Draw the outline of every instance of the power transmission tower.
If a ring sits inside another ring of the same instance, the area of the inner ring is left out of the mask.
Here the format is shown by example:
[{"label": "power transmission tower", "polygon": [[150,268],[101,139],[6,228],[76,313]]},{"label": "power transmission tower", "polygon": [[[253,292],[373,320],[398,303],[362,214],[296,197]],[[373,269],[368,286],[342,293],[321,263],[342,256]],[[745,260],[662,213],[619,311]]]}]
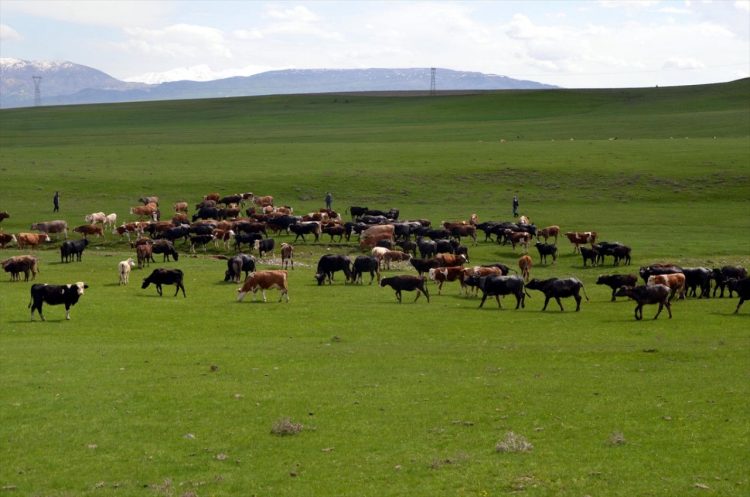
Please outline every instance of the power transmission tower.
[{"label": "power transmission tower", "polygon": [[431,70],[430,92],[430,95],[435,95],[436,93],[436,68],[432,67]]},{"label": "power transmission tower", "polygon": [[41,106],[41,91],[40,86],[42,78],[41,76],[32,76],[34,83],[35,90],[34,93],[34,106]]}]

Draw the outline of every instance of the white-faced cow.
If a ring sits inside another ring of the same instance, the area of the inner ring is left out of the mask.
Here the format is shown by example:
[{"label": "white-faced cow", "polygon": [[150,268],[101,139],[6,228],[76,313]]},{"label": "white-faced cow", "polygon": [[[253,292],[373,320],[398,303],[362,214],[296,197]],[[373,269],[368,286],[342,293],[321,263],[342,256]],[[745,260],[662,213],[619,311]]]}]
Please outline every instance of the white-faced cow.
[{"label": "white-faced cow", "polygon": [[31,310],[31,319],[33,322],[34,311],[37,311],[42,321],[45,321],[42,311],[43,304],[46,303],[50,305],[65,305],[66,313],[66,320],[70,320],[70,307],[76,304],[88,286],[83,282],[78,282],[73,284],[61,285],[35,284],[30,288],[31,298],[28,306]]}]

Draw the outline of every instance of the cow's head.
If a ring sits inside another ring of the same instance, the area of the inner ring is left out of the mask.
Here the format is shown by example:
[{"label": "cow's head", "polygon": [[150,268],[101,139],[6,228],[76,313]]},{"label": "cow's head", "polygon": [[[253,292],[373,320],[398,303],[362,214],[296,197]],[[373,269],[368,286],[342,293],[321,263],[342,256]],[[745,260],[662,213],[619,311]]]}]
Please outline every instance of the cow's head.
[{"label": "cow's head", "polygon": [[89,287],[88,285],[83,282],[78,282],[74,285],[76,288],[77,294],[80,296],[84,294],[84,290]]},{"label": "cow's head", "polygon": [[314,277],[320,287],[322,285],[325,278],[325,274],[321,273],[316,273]]}]

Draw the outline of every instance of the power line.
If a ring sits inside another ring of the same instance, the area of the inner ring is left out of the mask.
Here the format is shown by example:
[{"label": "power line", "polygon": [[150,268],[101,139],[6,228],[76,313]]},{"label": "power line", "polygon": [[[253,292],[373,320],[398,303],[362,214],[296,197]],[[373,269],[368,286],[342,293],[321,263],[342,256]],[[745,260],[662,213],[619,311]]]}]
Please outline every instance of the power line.
[{"label": "power line", "polygon": [[34,106],[41,106],[41,91],[40,86],[42,78],[41,76],[32,76],[35,88],[34,93]]}]

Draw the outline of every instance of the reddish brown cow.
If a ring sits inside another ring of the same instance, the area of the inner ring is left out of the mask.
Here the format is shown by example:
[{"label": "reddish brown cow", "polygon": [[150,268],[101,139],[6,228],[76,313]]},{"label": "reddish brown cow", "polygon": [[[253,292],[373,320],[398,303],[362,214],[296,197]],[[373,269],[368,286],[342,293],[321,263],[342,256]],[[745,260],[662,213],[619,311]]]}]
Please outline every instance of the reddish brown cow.
[{"label": "reddish brown cow", "polygon": [[88,225],[82,225],[77,227],[73,229],[73,231],[81,234],[85,239],[89,235],[93,235],[98,236],[103,238],[104,236],[103,226],[99,225],[92,224]]},{"label": "reddish brown cow", "polygon": [[174,207],[175,212],[187,214],[188,210],[188,203],[183,201],[179,201],[181,202],[176,202],[173,207]]},{"label": "reddish brown cow", "polygon": [[144,267],[144,261],[146,265],[150,265],[150,261],[153,261],[153,248],[151,243],[144,242],[140,244],[136,245],[136,250],[138,265],[139,269]]},{"label": "reddish brown cow", "polygon": [[131,215],[135,215],[141,218],[152,218],[158,209],[157,204],[150,203],[142,206],[138,206],[132,207],[129,211]]},{"label": "reddish brown cow", "polygon": [[531,256],[525,255],[520,257],[518,261],[519,268],[521,269],[522,276],[525,281],[529,281],[530,275],[530,271],[533,264]]},{"label": "reddish brown cow", "polygon": [[462,293],[463,281],[463,266],[451,266],[447,267],[433,268],[429,270],[429,279],[436,282],[438,286],[438,295],[440,295],[442,288],[444,282],[458,281],[460,282],[459,293]]},{"label": "reddish brown cow", "polygon": [[537,240],[544,238],[545,244],[550,237],[554,237],[554,242],[556,245],[560,229],[560,227],[556,225],[552,225],[544,228],[537,231]]},{"label": "reddish brown cow", "polygon": [[387,250],[383,257],[384,262],[385,260],[386,269],[390,270],[390,264],[392,261],[397,262],[407,261],[407,262],[411,259],[411,255],[400,251],[391,250]]},{"label": "reddish brown cow", "polygon": [[597,234],[595,231],[591,231],[587,232],[569,232],[565,233],[566,236],[573,245],[574,243],[574,253],[580,252],[579,247],[584,244],[593,244],[596,242]]},{"label": "reddish brown cow", "polygon": [[243,284],[238,290],[237,300],[242,301],[245,295],[249,292],[253,292],[253,301],[258,290],[261,290],[263,301],[267,302],[265,290],[269,289],[273,289],[277,288],[282,292],[279,301],[280,303],[285,296],[287,303],[289,302],[288,289],[288,280],[287,271],[283,270],[268,270],[252,273],[246,278]]},{"label": "reddish brown cow", "polygon": [[28,247],[32,249],[41,243],[50,240],[50,236],[45,233],[36,234],[34,233],[19,233],[17,237],[17,242],[19,250]]},{"label": "reddish brown cow", "polygon": [[273,196],[259,196],[253,195],[252,200],[254,204],[260,206],[260,207],[273,206],[273,202],[274,200]]},{"label": "reddish brown cow", "polygon": [[221,196],[218,192],[214,192],[206,195],[203,198],[204,201],[210,201],[217,202],[220,200]]},{"label": "reddish brown cow", "polygon": [[456,255],[447,253],[441,253],[436,255],[435,259],[437,260],[441,267],[456,266],[460,266],[468,261],[465,255],[461,254]]},{"label": "reddish brown cow", "polygon": [[505,230],[506,240],[511,242],[514,251],[517,244],[523,246],[524,250],[524,254],[528,252],[528,245],[532,239],[532,235],[527,232],[514,232],[510,230]]}]

